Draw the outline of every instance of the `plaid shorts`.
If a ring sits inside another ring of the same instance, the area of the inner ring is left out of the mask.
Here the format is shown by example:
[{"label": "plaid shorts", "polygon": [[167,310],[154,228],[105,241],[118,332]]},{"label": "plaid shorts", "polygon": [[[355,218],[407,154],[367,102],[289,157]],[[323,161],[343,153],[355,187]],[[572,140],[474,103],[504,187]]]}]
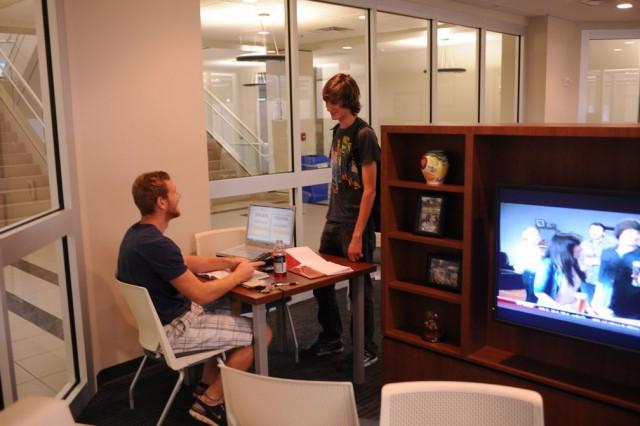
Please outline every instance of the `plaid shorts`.
[{"label": "plaid shorts", "polygon": [[193,352],[209,350],[224,350],[251,345],[253,336],[252,331],[252,321],[247,318],[232,315],[229,301],[226,297],[204,307],[195,303],[191,304],[191,309],[182,314],[164,327],[170,344],[176,353]]}]

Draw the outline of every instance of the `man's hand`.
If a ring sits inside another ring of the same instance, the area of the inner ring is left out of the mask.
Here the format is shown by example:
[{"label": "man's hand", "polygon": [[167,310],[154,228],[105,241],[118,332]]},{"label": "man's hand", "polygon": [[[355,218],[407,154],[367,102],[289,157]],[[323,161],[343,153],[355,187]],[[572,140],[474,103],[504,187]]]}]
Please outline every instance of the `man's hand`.
[{"label": "man's hand", "polygon": [[231,275],[234,279],[238,280],[238,284],[247,280],[251,277],[257,267],[264,265],[264,262],[259,261],[257,262],[250,262],[242,262],[237,265]]},{"label": "man's hand", "polygon": [[350,261],[356,262],[361,259],[363,255],[362,250],[362,236],[353,236],[350,243],[348,247],[348,251],[347,256]]},{"label": "man's hand", "polygon": [[227,257],[223,258],[228,262],[228,268],[232,270],[234,270],[239,264],[244,263],[250,262],[250,260],[244,257],[233,256],[231,257]]}]

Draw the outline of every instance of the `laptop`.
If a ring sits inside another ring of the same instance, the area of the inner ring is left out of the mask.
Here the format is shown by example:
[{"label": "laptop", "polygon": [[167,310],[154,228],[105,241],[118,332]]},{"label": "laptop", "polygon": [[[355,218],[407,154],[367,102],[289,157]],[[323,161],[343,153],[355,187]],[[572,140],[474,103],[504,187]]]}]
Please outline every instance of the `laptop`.
[{"label": "laptop", "polygon": [[265,253],[271,251],[277,240],[282,240],[285,247],[291,247],[293,243],[294,229],[295,210],[293,206],[255,203],[250,203],[248,210],[248,218],[246,230],[245,242],[240,245],[221,250],[216,253],[219,256],[242,256],[250,259],[254,259]]}]

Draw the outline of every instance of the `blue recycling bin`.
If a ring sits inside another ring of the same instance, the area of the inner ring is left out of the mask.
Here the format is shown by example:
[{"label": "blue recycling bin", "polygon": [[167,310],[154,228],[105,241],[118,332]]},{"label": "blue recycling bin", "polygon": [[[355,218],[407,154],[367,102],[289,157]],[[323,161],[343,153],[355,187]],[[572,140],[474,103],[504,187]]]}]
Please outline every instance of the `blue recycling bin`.
[{"label": "blue recycling bin", "polygon": [[[328,183],[318,184],[303,187],[303,202],[308,203],[316,203],[328,200]],[[329,163],[329,158],[324,155],[302,155],[302,170],[308,170],[328,167]]]}]

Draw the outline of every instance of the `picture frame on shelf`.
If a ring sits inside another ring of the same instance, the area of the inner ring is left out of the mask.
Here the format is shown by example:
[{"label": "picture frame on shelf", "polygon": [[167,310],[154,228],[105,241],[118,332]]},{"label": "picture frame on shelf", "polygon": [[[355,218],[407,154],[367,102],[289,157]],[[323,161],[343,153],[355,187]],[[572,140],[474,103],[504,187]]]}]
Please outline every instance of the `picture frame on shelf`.
[{"label": "picture frame on shelf", "polygon": [[443,236],[443,222],[445,210],[446,200],[444,196],[427,193],[420,193],[418,196],[416,211],[416,219],[414,229],[414,233],[421,235],[436,236]]},{"label": "picture frame on shelf", "polygon": [[436,287],[456,292],[460,292],[461,280],[461,259],[454,257],[434,254],[427,257],[427,284]]}]

